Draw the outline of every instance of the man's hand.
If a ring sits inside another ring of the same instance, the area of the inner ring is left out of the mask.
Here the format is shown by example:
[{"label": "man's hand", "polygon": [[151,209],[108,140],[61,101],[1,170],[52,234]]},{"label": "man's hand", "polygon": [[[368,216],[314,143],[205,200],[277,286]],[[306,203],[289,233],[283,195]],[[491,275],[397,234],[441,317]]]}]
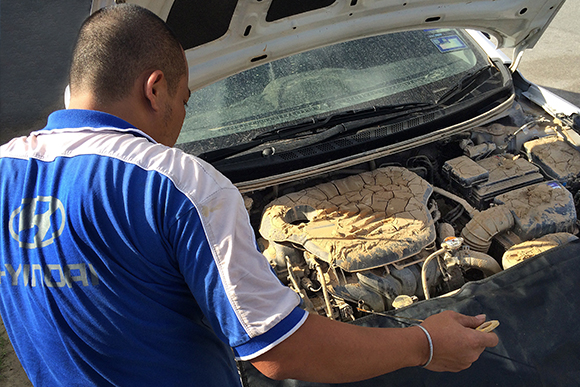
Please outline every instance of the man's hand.
[{"label": "man's hand", "polygon": [[[485,315],[471,316],[464,315],[451,311],[444,311],[444,312],[431,316],[424,321],[421,325],[428,331],[432,338],[434,351],[432,361],[426,368],[433,371],[446,371],[457,372],[470,367],[473,362],[475,362],[486,347],[495,347],[498,343],[498,336],[494,333],[486,333],[474,330],[475,328],[482,324],[486,319]],[[429,356],[428,352],[424,362],[426,362]],[[427,351],[428,349],[427,339],[425,339]]]}]

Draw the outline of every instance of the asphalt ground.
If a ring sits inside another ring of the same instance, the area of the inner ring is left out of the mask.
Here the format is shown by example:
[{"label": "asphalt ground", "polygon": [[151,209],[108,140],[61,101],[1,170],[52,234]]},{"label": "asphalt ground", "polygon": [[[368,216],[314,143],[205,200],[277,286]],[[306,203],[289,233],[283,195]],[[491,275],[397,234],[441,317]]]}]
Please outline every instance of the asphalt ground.
[{"label": "asphalt ground", "polygon": [[580,29],[577,28],[580,17],[580,0],[567,0],[546,31],[534,48],[525,52],[519,68],[526,79],[546,88],[580,107]]},{"label": "asphalt ground", "polygon": [[[12,138],[43,127],[49,114],[53,111],[63,107],[63,91],[66,85],[69,60],[78,29],[89,12],[91,0],[45,0],[41,1],[0,1],[0,145]],[[558,94],[576,105],[580,105],[580,30],[575,27],[580,16],[580,0],[568,0],[564,5],[534,49],[526,51],[519,67],[525,78]]]}]

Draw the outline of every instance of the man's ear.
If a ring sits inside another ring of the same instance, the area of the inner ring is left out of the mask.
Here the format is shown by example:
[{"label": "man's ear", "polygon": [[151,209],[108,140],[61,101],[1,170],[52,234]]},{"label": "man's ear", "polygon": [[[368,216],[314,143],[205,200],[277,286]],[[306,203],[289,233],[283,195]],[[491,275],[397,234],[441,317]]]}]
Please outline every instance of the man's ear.
[{"label": "man's ear", "polygon": [[161,70],[155,70],[145,79],[144,88],[145,96],[153,110],[158,111],[160,110],[162,105],[160,98],[164,98],[163,97],[164,92],[167,87],[166,80],[164,74]]}]

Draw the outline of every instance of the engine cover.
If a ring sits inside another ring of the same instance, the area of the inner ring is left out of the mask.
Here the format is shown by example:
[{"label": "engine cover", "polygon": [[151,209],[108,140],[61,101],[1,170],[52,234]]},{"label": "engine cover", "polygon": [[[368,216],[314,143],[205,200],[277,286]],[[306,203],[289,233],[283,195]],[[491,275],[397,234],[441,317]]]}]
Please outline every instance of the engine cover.
[{"label": "engine cover", "polygon": [[259,233],[267,240],[277,242],[290,242],[298,244],[322,260],[349,272],[355,272],[383,266],[413,256],[435,241],[436,233],[432,217],[427,208],[427,202],[434,189],[431,185],[413,172],[401,167],[385,167],[316,186],[283,196],[270,203],[264,210]]}]

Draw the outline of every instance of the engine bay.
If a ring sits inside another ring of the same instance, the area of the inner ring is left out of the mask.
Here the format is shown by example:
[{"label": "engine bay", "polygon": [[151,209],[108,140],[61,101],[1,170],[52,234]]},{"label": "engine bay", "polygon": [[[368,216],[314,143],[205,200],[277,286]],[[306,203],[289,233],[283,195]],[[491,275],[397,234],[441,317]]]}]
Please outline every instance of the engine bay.
[{"label": "engine bay", "polygon": [[313,178],[305,179],[243,194],[245,202],[258,237],[258,244],[280,280],[299,294],[307,311],[343,321],[351,321],[371,313],[381,313],[406,306],[418,301],[453,293],[466,283],[483,279],[510,268],[528,258],[578,238],[577,211],[580,204],[580,136],[575,129],[525,101],[515,102],[509,113],[490,123],[420,147]]}]

